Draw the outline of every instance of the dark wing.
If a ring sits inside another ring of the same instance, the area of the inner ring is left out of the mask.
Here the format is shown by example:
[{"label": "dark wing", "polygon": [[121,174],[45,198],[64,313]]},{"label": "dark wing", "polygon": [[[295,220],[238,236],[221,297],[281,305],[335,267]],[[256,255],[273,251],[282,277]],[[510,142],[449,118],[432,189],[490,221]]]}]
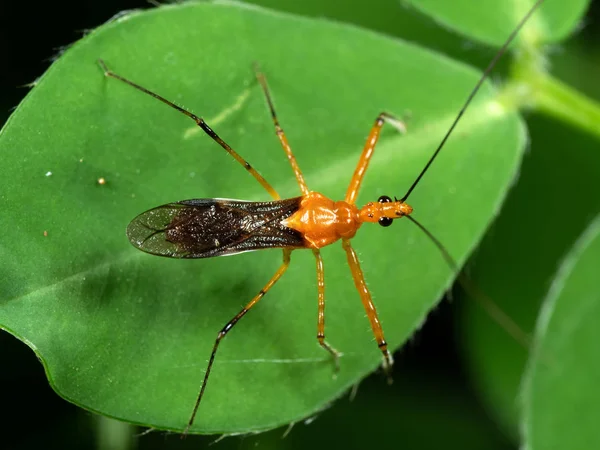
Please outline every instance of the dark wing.
[{"label": "dark wing", "polygon": [[196,199],[167,204],[149,210],[136,217],[127,227],[127,235],[131,243],[140,250],[157,255],[176,258],[203,258],[226,255],[267,248],[301,248],[306,246],[301,233],[285,226],[281,222],[299,209],[301,197],[268,202],[250,202],[237,200],[215,199]]}]

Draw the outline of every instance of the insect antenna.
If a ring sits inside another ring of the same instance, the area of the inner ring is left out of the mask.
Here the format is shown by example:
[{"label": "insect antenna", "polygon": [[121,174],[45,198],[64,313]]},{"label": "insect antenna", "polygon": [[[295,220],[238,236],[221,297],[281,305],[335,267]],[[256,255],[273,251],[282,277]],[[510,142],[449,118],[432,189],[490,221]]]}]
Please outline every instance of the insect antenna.
[{"label": "insect antenna", "polygon": [[417,177],[406,193],[401,199],[402,202],[405,202],[424,175],[428,170],[442,149],[466,110],[479,90],[483,83],[488,77],[500,58],[505,54],[508,48],[523,27],[538,7],[542,4],[544,0],[538,0],[521,20],[486,68],[470,94],[443,138],[435,151],[423,169]]},{"label": "insect antenna", "polygon": [[468,276],[461,272],[459,266],[442,243],[426,228],[411,215],[406,215],[405,217],[415,224],[419,229],[425,233],[441,253],[444,259],[453,272],[457,274],[457,279],[468,294],[479,303],[482,308],[521,345],[528,350],[531,348],[531,337],[520,328],[495,302],[480,289],[477,286]]}]

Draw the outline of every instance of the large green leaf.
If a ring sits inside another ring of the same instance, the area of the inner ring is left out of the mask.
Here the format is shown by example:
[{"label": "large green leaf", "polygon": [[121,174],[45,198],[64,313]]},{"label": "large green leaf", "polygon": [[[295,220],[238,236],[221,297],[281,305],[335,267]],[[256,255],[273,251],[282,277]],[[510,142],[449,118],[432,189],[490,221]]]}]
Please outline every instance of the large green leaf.
[{"label": "large green leaf", "polygon": [[600,314],[600,292],[597,287],[600,252],[600,215],[590,226],[576,244],[563,263],[546,299],[536,327],[537,346],[530,362],[522,395],[524,406],[524,435],[527,448],[537,450],[563,448],[578,449],[599,448],[600,442],[596,421],[600,415],[600,392],[597,387],[600,371],[600,361],[597,343],[600,339],[597,319]]},{"label": "large green leaf", "polygon": [[[479,76],[478,72],[423,49],[351,27],[291,17],[232,4],[184,4],[126,16],[95,31],[69,49],[41,79],[7,123],[0,136],[5,205],[1,218],[3,269],[0,325],[30,345],[42,359],[53,387],[66,398],[86,408],[124,420],[180,431],[187,421],[217,331],[257,292],[280,264],[280,252],[274,250],[199,261],[168,260],[141,253],[129,245],[124,233],[127,223],[140,212],[162,203],[196,197],[228,197],[267,201],[268,195],[208,137],[197,132],[190,120],[117,80],[105,79],[95,60],[101,56],[114,71],[193,109],[267,177],[284,196],[299,195],[292,174],[275,136],[262,94],[252,74],[252,63],[258,60],[269,79],[279,116],[311,188],[341,199],[370,126],[380,110],[410,114],[409,133],[402,137],[393,131],[383,134],[358,202],[374,201],[382,194],[402,196],[432,152]],[[235,432],[266,429],[306,417],[321,409],[381,363],[341,250],[337,245],[324,249],[327,290],[327,337],[343,354],[339,376],[334,380],[330,362],[316,342],[316,287],[314,261],[310,252],[294,252],[288,274],[224,341],[193,432]],[[440,157],[411,197],[416,217],[446,244],[456,259],[464,261],[496,213],[518,167],[526,133],[517,114],[498,105],[487,83]],[[410,222],[402,221],[389,228],[365,227],[354,240],[391,346],[397,349],[420,324],[454,276],[433,246]]]}]

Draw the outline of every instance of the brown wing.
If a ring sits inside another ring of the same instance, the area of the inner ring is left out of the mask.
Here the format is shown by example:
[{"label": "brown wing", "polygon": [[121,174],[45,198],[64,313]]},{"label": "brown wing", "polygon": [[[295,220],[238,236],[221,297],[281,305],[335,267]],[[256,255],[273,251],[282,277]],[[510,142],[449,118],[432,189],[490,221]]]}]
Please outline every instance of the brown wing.
[{"label": "brown wing", "polygon": [[303,236],[297,231],[284,226],[281,222],[299,209],[301,197],[269,202],[250,202],[237,200],[215,199],[196,199],[167,204],[149,210],[136,217],[127,227],[127,235],[131,243],[140,250],[156,255],[177,258],[203,258],[226,255],[267,248],[301,248],[306,246]]}]

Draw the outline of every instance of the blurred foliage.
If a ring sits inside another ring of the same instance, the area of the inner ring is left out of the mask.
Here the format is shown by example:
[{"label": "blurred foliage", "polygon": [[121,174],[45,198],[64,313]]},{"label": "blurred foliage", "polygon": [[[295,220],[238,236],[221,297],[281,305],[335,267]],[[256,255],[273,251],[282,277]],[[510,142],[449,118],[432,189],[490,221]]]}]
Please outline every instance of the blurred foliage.
[{"label": "blurred foliage", "polygon": [[595,219],[577,242],[564,260],[553,282],[540,314],[536,329],[537,345],[524,377],[522,393],[524,406],[524,438],[528,447],[537,449],[572,448],[596,448],[600,446],[600,436],[597,431],[597,419],[599,414],[600,392],[597,388],[597,381],[600,374],[600,361],[597,354],[597,318],[600,314],[600,290],[588,287],[597,284],[598,266],[600,259],[600,214]]}]

